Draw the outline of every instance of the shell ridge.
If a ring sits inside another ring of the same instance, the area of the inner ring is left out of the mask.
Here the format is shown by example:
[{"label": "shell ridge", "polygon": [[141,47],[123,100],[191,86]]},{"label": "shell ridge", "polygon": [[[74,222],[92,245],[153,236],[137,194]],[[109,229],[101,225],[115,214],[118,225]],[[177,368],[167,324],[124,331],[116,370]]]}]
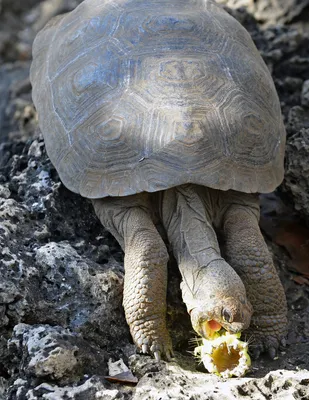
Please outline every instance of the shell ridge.
[{"label": "shell ridge", "polygon": [[[48,49],[46,53],[46,58],[47,58],[46,62],[47,66],[47,78],[49,83],[51,84],[50,73],[50,49],[53,44],[54,43],[57,32],[57,28],[56,30],[54,25],[53,30],[54,28],[54,32],[49,45]],[[60,20],[59,19],[58,25],[61,26],[61,21],[62,23],[65,17],[64,15]]]},{"label": "shell ridge", "polygon": [[[66,70],[80,58],[86,55],[91,51],[96,49],[97,47],[102,46],[102,42],[99,43],[93,46],[85,46],[86,50],[82,52],[80,52],[77,56],[73,58],[61,68],[59,68],[58,72],[55,74],[51,80],[51,82],[54,82],[56,78],[57,78]],[[108,43],[109,41],[107,38],[106,42]],[[84,39],[81,40],[84,41]]]},{"label": "shell ridge", "polygon": [[50,93],[52,100],[51,104],[55,115],[58,120],[63,128],[64,132],[65,132],[68,139],[68,144],[69,142],[70,147],[72,147],[72,138],[70,133],[66,128],[64,124],[62,119],[58,113],[58,112],[55,106],[54,98],[54,94],[52,89],[51,88],[51,82],[50,85]]},{"label": "shell ridge", "polygon": [[[49,72],[50,64],[50,49],[55,40],[55,39],[57,32],[57,28],[59,28],[63,22],[65,18],[65,16],[64,16],[60,19],[58,19],[58,22],[56,26],[53,26],[54,32],[46,52],[46,66],[47,83],[50,87],[50,89],[51,89],[51,81]],[[57,118],[65,131],[66,132],[67,132],[63,123],[55,108],[53,92],[54,91],[50,90],[51,96],[52,98],[52,102],[51,102],[53,110]],[[70,147],[72,146],[71,136],[67,133],[67,135]]]},{"label": "shell ridge", "polygon": [[[119,106],[119,104],[123,101],[126,94],[127,94],[128,89],[126,86],[119,94],[119,96],[117,100],[114,100],[114,104],[111,111],[110,116],[111,119],[114,115],[115,117],[115,111]],[[75,124],[73,124],[72,128],[68,130],[68,132],[73,133],[73,131],[77,129],[79,126],[84,125],[87,120],[91,118],[91,115],[85,115],[85,117],[81,117]],[[100,107],[107,102],[103,99],[101,99],[98,106],[97,111],[99,111]]]},{"label": "shell ridge", "polygon": [[[97,45],[89,46],[89,43],[85,43],[84,35],[81,35],[81,40],[86,51],[80,53],[72,59],[61,68],[57,72],[51,80],[53,82],[55,78],[56,78],[65,70],[77,60],[81,57],[94,50],[98,47],[102,45],[102,41],[105,37],[102,35],[98,41]],[[125,51],[119,44],[119,40],[111,36],[116,30],[119,26],[120,15],[118,15],[117,22],[116,26],[113,29],[108,35],[105,41],[108,43],[116,42],[114,44],[126,55]],[[85,1],[75,8],[72,12],[76,13],[80,7],[86,7],[87,3],[92,1]],[[68,25],[76,23],[77,19],[81,22],[81,18],[78,14],[78,18],[71,20]],[[90,21],[96,17],[96,14],[92,10],[92,17],[87,19]],[[104,7],[102,8],[102,4],[99,4],[93,8],[95,10],[101,7],[102,9],[103,11]],[[53,40],[54,42],[55,37],[58,32],[56,29]],[[106,3],[105,8],[107,5],[111,5],[114,3]],[[66,16],[65,14],[61,20],[62,22]]]}]

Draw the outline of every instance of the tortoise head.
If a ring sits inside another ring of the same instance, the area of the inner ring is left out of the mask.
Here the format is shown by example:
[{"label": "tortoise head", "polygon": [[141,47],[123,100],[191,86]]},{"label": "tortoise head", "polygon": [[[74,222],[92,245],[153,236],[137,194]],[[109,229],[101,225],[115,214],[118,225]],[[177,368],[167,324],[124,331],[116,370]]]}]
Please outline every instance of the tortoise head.
[{"label": "tortoise head", "polygon": [[191,317],[192,326],[198,334],[207,339],[213,337],[214,333],[222,328],[231,333],[241,332],[249,327],[253,309],[247,297],[245,287],[241,279],[230,265],[221,258],[207,267],[199,267],[199,272],[195,280],[190,273],[186,277],[192,278],[182,282],[182,289],[183,299],[187,306],[187,309]]},{"label": "tortoise head", "polygon": [[196,307],[192,308],[189,313],[190,313],[192,325],[195,331],[201,336],[207,339],[211,339],[215,333],[223,328],[230,333],[236,333],[241,332],[249,327],[252,313],[252,307],[246,296],[240,295],[222,298],[215,297],[213,302],[205,302],[200,299],[200,300],[196,302]]}]

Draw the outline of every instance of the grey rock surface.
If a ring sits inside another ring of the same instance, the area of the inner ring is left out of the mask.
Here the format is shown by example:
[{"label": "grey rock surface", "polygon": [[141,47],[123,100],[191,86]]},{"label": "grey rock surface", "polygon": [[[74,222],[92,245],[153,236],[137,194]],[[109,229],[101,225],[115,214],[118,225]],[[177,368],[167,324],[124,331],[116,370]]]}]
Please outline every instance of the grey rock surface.
[{"label": "grey rock surface", "polygon": [[181,359],[178,363],[173,363],[165,364],[156,370],[152,369],[146,367],[143,360],[136,356],[131,358],[131,365],[133,370],[137,373],[142,370],[144,373],[137,386],[133,398],[135,400],[160,400],[175,399],[184,400],[188,399],[201,400],[230,400],[250,398],[255,400],[266,399],[283,399],[287,400],[296,399],[306,399],[309,394],[309,378],[308,371],[304,370],[295,371],[279,370],[271,372],[259,380],[252,378],[231,379],[227,380],[219,379],[215,376],[208,376],[205,379],[205,374],[190,370],[189,365],[183,364]]},{"label": "grey rock surface", "polygon": [[218,2],[227,6],[233,9],[237,9],[243,7],[245,7],[249,13],[253,15],[256,20],[267,25],[271,25],[282,24],[291,22],[301,14],[309,5],[309,1],[307,0],[300,1],[296,0],[286,0],[282,1],[272,0],[261,0],[257,1],[253,0],[218,0]]},{"label": "grey rock surface", "polygon": [[303,82],[302,90],[301,95],[301,104],[306,107],[309,107],[309,80],[307,80]]},{"label": "grey rock surface", "polygon": [[9,133],[13,134],[12,127],[12,121],[13,123],[15,132],[21,129],[26,129],[28,132],[33,131],[33,127],[26,126],[28,121],[23,120],[19,118],[28,106],[28,112],[33,109],[29,88],[26,94],[20,93],[18,97],[16,95],[16,91],[20,91],[20,82],[22,83],[28,80],[30,62],[20,62],[15,63],[5,64],[0,67],[0,90],[1,94],[0,101],[0,141],[5,139]]},{"label": "grey rock surface", "polygon": [[19,366],[19,373],[27,377],[34,377],[51,381],[56,381],[62,384],[78,381],[83,377],[85,373],[95,370],[104,373],[106,369],[106,362],[104,352],[98,347],[91,346],[83,339],[81,334],[73,333],[68,329],[63,328],[59,326],[39,325],[29,325],[21,323],[16,325],[13,330],[12,338],[8,342],[8,347],[9,353],[13,355],[24,351],[25,355],[22,362]]},{"label": "grey rock surface", "polygon": [[[284,186],[287,191],[292,194],[295,208],[299,213],[309,220],[309,145],[309,127],[307,128],[302,128],[296,133],[289,138],[286,151],[286,169]],[[309,108],[308,110],[308,116],[309,114]]]},{"label": "grey rock surface", "polygon": [[123,395],[118,389],[107,389],[101,379],[97,377],[91,377],[81,384],[74,386],[64,386],[60,387],[49,383],[42,383],[30,390],[27,386],[27,381],[20,379],[14,382],[14,386],[16,389],[15,393],[10,392],[16,400],[22,400],[26,399],[33,400],[59,400],[63,399],[68,400],[86,400],[90,399],[101,400],[125,399]]},{"label": "grey rock surface", "polygon": [[[66,399],[86,400],[105,399],[266,399],[309,399],[309,289],[292,281],[288,269],[289,259],[285,251],[273,243],[268,242],[287,294],[290,322],[286,348],[281,349],[276,360],[270,360],[266,355],[254,363],[247,378],[223,380],[205,373],[201,365],[194,361],[190,341],[194,336],[187,313],[181,299],[179,274],[173,260],[169,266],[168,305],[168,325],[171,332],[176,356],[175,362],[158,364],[149,357],[136,355],[122,309],[123,255],[119,246],[112,237],[100,224],[94,214],[90,202],[66,190],[46,155],[43,141],[37,128],[36,115],[31,102],[30,87],[27,79],[32,41],[36,31],[50,16],[74,8],[79,1],[66,0],[10,2],[3,0],[0,15],[0,62],[4,63],[0,70],[0,144],[0,397],[7,400]],[[305,23],[307,2],[290,0],[277,12],[279,3],[271,0],[236,0],[228,3],[236,8],[230,12],[249,30],[273,75],[278,92],[288,133],[285,180],[279,191],[287,196],[290,207],[309,223],[308,195],[309,191],[309,117],[308,94],[309,68],[309,31],[287,26],[278,25],[265,29],[258,25],[253,17],[263,22],[283,23],[296,17]],[[121,358],[139,381],[136,387],[108,382],[105,378],[108,362],[116,362]]]}]

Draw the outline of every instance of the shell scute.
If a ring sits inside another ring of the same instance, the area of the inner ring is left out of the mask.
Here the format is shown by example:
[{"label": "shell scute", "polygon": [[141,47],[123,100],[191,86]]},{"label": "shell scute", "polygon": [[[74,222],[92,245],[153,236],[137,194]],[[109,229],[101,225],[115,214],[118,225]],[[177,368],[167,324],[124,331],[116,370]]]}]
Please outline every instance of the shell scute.
[{"label": "shell scute", "polygon": [[52,81],[51,85],[55,107],[55,111],[61,120],[66,130],[70,131],[75,127],[85,120],[99,108],[102,103],[120,96],[120,86],[124,83],[121,79],[122,74],[119,61],[119,49],[112,44],[106,42],[90,57],[86,54],[77,58],[74,62]]},{"label": "shell scute", "polygon": [[[59,27],[54,33],[51,45],[49,49],[49,60],[53,60],[49,64],[49,77],[52,81],[56,76],[60,76],[65,68],[72,68],[71,65],[76,59],[91,52],[98,47],[101,48],[105,42],[109,41],[118,23],[118,16],[112,11],[107,19],[104,12],[101,16],[103,8],[114,10],[110,6],[102,4],[95,7],[86,4],[89,2],[84,2],[76,9],[66,15]],[[66,23],[62,22],[67,19]],[[78,13],[79,7],[81,8]]]}]

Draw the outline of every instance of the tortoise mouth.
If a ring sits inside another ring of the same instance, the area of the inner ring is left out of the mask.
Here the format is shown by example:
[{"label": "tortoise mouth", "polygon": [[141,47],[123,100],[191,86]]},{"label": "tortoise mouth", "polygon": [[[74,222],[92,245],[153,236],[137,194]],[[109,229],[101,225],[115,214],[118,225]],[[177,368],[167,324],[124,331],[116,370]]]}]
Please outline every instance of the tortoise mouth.
[{"label": "tortoise mouth", "polygon": [[208,320],[210,321],[206,321],[202,322],[201,327],[202,336],[207,339],[211,339],[215,337],[218,332],[223,328],[221,324],[218,322],[214,320]]},{"label": "tortoise mouth", "polygon": [[240,333],[243,329],[243,325],[234,323],[232,324],[224,322],[219,322],[215,320],[205,320],[199,324],[199,328],[198,332],[202,337],[206,339],[211,340],[226,333],[233,334]]}]

